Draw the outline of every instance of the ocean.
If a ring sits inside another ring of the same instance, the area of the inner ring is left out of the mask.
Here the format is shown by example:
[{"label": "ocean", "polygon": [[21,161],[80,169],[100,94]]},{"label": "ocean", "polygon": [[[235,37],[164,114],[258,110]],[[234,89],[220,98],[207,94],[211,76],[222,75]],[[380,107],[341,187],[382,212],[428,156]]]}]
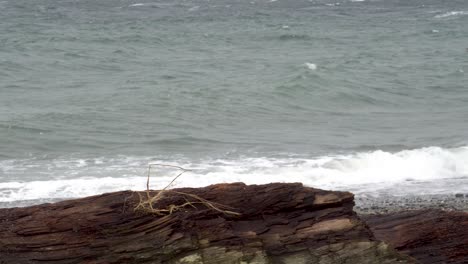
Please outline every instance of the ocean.
[{"label": "ocean", "polygon": [[[301,182],[308,186],[334,190],[353,191],[356,195],[393,196],[468,193],[468,0],[126,0],[0,0],[0,207],[26,205],[122,190],[142,190],[146,188],[146,176],[149,163],[163,163],[191,169],[175,182],[173,187],[204,186],[209,184],[241,181],[251,184],[274,182]],[[156,189],[165,187],[178,171],[167,168],[152,168],[151,188]]]}]

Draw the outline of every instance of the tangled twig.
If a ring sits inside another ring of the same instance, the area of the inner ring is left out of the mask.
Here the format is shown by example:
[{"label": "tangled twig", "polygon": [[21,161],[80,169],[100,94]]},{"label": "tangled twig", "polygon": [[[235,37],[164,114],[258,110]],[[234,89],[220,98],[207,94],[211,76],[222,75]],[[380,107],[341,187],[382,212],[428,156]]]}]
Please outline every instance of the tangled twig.
[{"label": "tangled twig", "polygon": [[[165,164],[153,163],[148,164],[147,186],[146,191],[146,199],[138,192],[139,197],[140,201],[136,207],[135,206],[135,211],[141,211],[158,215],[164,215],[171,214],[176,211],[180,210],[188,206],[190,206],[196,209],[198,208],[194,204],[200,204],[210,209],[224,214],[233,215],[239,215],[241,214],[230,210],[224,210],[220,208],[227,208],[234,209],[227,206],[213,202],[211,202],[194,194],[171,190],[167,189],[184,173],[191,171],[186,169],[179,166]],[[170,183],[161,190],[157,191],[156,195],[152,196],[150,189],[150,182],[151,170],[152,166],[158,166],[175,168],[182,171],[172,179]],[[165,208],[154,208],[153,205],[162,200],[167,193],[177,194],[182,196],[186,202],[178,205],[172,204]],[[186,198],[191,198],[196,201],[190,201]]]}]

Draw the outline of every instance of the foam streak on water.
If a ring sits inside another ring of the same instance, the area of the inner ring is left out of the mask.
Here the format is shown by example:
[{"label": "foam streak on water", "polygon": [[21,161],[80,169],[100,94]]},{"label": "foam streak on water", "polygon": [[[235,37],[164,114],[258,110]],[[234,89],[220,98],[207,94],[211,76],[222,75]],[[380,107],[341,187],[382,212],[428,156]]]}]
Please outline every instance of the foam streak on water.
[{"label": "foam streak on water", "polygon": [[[199,187],[217,183],[242,182],[249,184],[260,184],[272,182],[301,182],[308,186],[337,190],[351,190],[356,193],[377,194],[381,193],[404,194],[431,194],[468,192],[468,147],[445,149],[437,147],[428,147],[419,149],[401,151],[393,153],[382,151],[364,152],[347,155],[325,156],[311,159],[291,157],[277,158],[242,158],[235,160],[208,160],[193,162],[186,160],[179,162],[166,162],[149,158],[121,157],[111,159],[65,160],[56,160],[52,162],[54,168],[48,167],[40,161],[27,160],[19,161],[4,161],[0,163],[0,168],[3,173],[18,174],[50,173],[49,180],[20,182],[14,181],[0,183],[0,202],[12,202],[20,200],[58,199],[80,197],[121,190],[144,190],[146,182],[146,167],[148,163],[163,163],[185,167],[192,170],[181,177],[172,187]],[[152,168],[152,188],[156,189],[164,187],[177,172],[166,168]],[[55,174],[59,171],[64,175],[75,175],[71,178],[63,178]],[[451,181],[459,182],[458,186],[443,184]]]},{"label": "foam streak on water", "polygon": [[449,17],[458,16],[468,15],[468,11],[452,11],[448,12],[434,16],[437,18],[445,18]]}]

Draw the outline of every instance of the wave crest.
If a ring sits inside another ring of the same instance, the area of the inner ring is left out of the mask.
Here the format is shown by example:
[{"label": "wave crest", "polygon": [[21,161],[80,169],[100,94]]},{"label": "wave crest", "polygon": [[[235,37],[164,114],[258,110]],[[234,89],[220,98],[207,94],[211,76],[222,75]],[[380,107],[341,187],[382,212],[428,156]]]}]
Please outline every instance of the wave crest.
[{"label": "wave crest", "polygon": [[[395,152],[387,152],[379,150],[345,155],[335,155],[310,158],[285,157],[281,158],[250,158],[206,160],[200,161],[181,160],[170,164],[184,167],[192,170],[178,180],[173,187],[198,187],[216,183],[243,182],[250,184],[262,184],[272,182],[301,182],[308,186],[338,190],[350,190],[358,194],[367,193],[419,194],[468,192],[468,147],[446,149],[438,147],[425,148]],[[31,174],[44,176],[50,180],[14,181],[0,183],[0,202],[12,202],[20,200],[30,200],[72,198],[128,189],[137,190],[145,189],[147,164],[151,162],[164,163],[168,162],[148,158],[126,157],[109,159],[37,161],[29,167],[25,165],[28,161],[1,161],[0,166],[2,174],[23,175]],[[177,171],[166,170],[152,170],[152,188],[156,189],[164,187]],[[452,181],[450,186],[444,183]],[[52,163],[52,167],[44,166]],[[62,176],[69,175],[67,179]]]},{"label": "wave crest", "polygon": [[448,12],[441,14],[435,16],[435,18],[445,18],[449,17],[456,16],[468,15],[468,11],[452,11]]}]

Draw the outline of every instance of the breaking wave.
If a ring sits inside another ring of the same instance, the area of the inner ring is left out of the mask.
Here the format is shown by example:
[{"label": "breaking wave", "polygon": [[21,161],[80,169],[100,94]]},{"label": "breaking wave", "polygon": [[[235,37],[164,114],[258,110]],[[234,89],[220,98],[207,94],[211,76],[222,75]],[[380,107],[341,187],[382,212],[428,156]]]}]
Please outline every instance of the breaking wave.
[{"label": "breaking wave", "polygon": [[[246,157],[231,160],[227,159],[216,159],[193,161],[181,159],[177,162],[167,162],[148,157],[123,157],[67,160],[59,159],[50,161],[42,160],[6,160],[0,162],[0,172],[4,177],[9,176],[10,181],[0,183],[0,202],[11,202],[25,200],[58,199],[80,197],[121,190],[141,190],[145,189],[147,168],[148,164],[155,162],[180,166],[191,170],[178,179],[173,187],[198,187],[216,183],[243,182],[250,184],[260,184],[272,182],[301,182],[308,186],[337,190],[350,190],[356,193],[369,193],[390,192],[402,194],[435,193],[451,193],[468,191],[468,147],[451,148],[427,147],[426,148],[388,152],[379,150],[368,152],[362,152],[346,155],[333,155],[311,158],[286,157],[278,158],[259,157],[253,158]],[[177,171],[165,168],[152,168],[151,187],[155,189],[161,188],[168,184]],[[12,180],[15,179],[34,179],[34,174],[49,180]],[[457,180],[459,184],[448,186],[443,182]]]}]

